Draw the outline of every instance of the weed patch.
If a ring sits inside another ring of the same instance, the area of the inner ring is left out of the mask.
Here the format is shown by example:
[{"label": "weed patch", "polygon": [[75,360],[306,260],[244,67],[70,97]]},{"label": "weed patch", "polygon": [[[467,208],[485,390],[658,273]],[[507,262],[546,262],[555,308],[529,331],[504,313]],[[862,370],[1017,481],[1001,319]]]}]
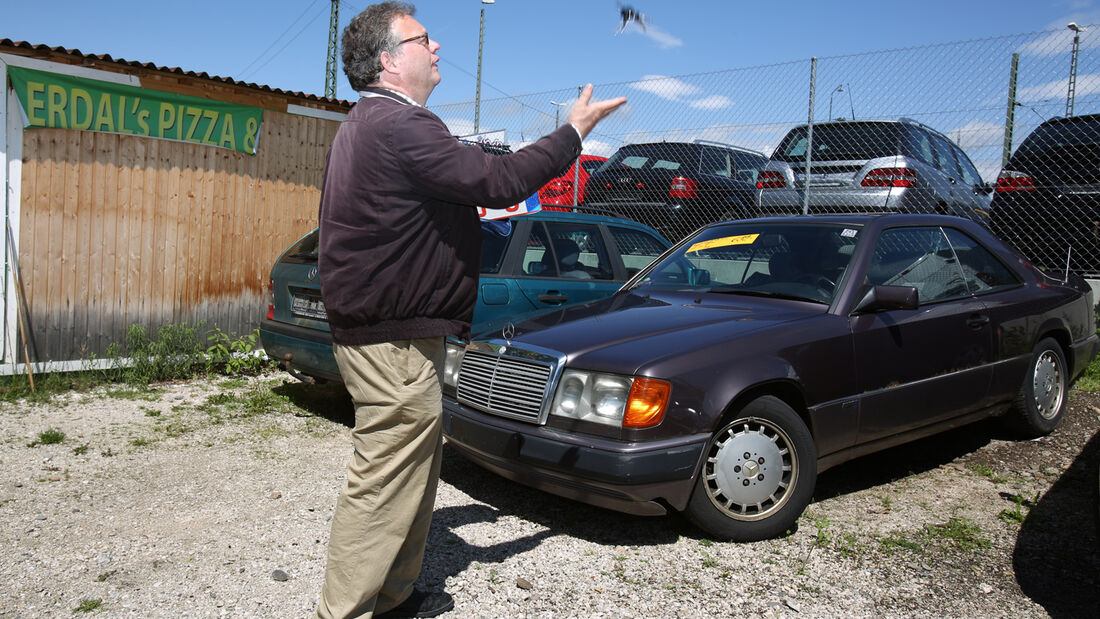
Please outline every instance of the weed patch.
[{"label": "weed patch", "polygon": [[102,606],[102,599],[84,599],[79,602],[77,607],[73,609],[73,612],[89,612],[100,609]]},{"label": "weed patch", "polygon": [[920,552],[924,549],[921,544],[915,541],[906,538],[898,534],[892,534],[879,540],[879,544],[882,549],[888,551],[894,551],[903,550],[911,552]]},{"label": "weed patch", "polygon": [[27,444],[28,447],[35,447],[39,445],[48,445],[61,443],[65,438],[65,433],[55,428],[51,428],[39,433],[36,440],[32,441]]},{"label": "weed patch", "polygon": [[952,517],[948,522],[943,524],[925,525],[925,533],[928,537],[942,540],[961,550],[968,551],[978,549],[986,549],[991,547],[991,540],[982,537],[982,531],[978,525],[964,518]]}]

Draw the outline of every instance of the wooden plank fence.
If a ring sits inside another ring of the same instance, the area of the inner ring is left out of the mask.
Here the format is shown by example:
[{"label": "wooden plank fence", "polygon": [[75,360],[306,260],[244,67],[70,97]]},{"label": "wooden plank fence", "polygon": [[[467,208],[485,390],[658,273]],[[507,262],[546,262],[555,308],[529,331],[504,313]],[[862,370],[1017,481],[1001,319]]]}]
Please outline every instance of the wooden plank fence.
[{"label": "wooden plank fence", "polygon": [[335,121],[266,110],[265,111],[256,156],[200,145],[124,135],[70,130],[39,129],[23,131],[19,239],[19,260],[29,312],[33,361],[70,361],[102,356],[112,342],[122,342],[130,325],[139,323],[152,333],[165,324],[203,324],[236,335],[251,333],[266,309],[268,273],[277,255],[315,225],[325,154],[339,123]]}]

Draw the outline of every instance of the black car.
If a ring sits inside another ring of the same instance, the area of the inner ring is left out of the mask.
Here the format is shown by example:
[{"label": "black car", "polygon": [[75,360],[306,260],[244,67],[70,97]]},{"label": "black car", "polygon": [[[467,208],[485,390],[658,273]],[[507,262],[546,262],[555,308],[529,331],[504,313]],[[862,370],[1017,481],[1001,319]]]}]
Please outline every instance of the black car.
[{"label": "black car", "polygon": [[636,514],[655,515],[678,510],[713,537],[744,541],[773,537],[791,529],[811,499],[819,472],[856,457],[997,414],[1026,437],[1050,433],[1062,418],[1070,385],[1098,352],[1093,294],[1085,282],[1051,279],[980,225],[968,219],[935,215],[846,216],[755,219],[710,225],[665,254],[608,299],[554,312],[476,339],[450,357],[445,379],[444,430],[451,446],[475,462],[510,479],[576,500]]},{"label": "black car", "polygon": [[755,199],[754,195],[757,178],[768,159],[762,153],[721,143],[698,140],[692,143],[670,142],[625,145],[613,154],[589,179],[586,186],[585,205],[611,210],[649,225],[671,240],[679,240],[701,226],[712,222],[747,217]]},{"label": "black car", "polygon": [[1081,274],[1100,272],[1100,114],[1051,119],[1043,123],[1026,137],[1001,171],[996,186],[992,203],[991,225],[995,233],[1014,245],[1026,256],[1039,265],[1053,271],[1070,270]]}]

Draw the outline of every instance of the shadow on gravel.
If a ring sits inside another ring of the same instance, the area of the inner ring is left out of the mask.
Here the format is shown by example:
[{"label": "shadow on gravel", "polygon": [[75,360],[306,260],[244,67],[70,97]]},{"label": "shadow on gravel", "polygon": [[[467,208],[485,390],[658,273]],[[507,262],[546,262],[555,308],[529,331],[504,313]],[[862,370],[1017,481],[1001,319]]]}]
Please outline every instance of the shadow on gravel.
[{"label": "shadow on gravel", "polygon": [[[445,446],[441,475],[444,480],[477,500],[493,506],[501,511],[548,527],[560,533],[602,544],[640,545],[673,543],[681,536],[703,540],[708,536],[677,513],[662,517],[634,516],[591,506],[520,485],[493,474],[464,459],[455,451]],[[1010,439],[1011,435],[994,419],[983,421],[856,459],[833,468],[819,476],[814,496],[815,502],[893,482],[904,477],[936,468],[982,448],[992,440]]]},{"label": "shadow on gravel", "polygon": [[939,434],[858,458],[830,469],[819,476],[814,494],[814,502],[890,483],[904,477],[934,469],[986,446],[992,440],[1013,440],[1011,434],[995,419],[988,419]]},{"label": "shadow on gravel", "polygon": [[1100,431],[1094,435],[1071,465],[1030,511],[1019,533],[1013,555],[1013,566],[1017,581],[1024,594],[1042,606],[1053,617],[1096,617],[1100,611],[1100,550],[1098,514],[1098,478],[1097,467],[1100,460]]},{"label": "shadow on gravel", "polygon": [[354,426],[354,407],[350,395],[344,387],[342,383],[332,382],[321,384],[309,384],[293,380],[285,380],[282,384],[271,389],[274,394],[288,398],[292,403],[313,415],[330,420],[350,428]]},{"label": "shadow on gravel", "polygon": [[[456,576],[469,568],[472,563],[494,564],[501,563],[510,557],[535,549],[543,540],[559,534],[549,527],[517,539],[512,539],[485,546],[474,546],[468,543],[455,531],[465,525],[483,523],[495,523],[507,512],[485,505],[468,505],[437,508],[434,512],[420,579],[430,587],[434,584],[442,585],[450,576]],[[485,579],[492,580],[491,573]]]},{"label": "shadow on gravel", "polygon": [[[603,545],[656,545],[675,543],[681,534],[695,536],[694,531],[684,531],[691,526],[677,516],[651,517],[635,516],[591,506],[518,484],[481,468],[459,455],[452,447],[444,444],[441,479],[480,502],[488,504],[492,519],[508,514],[545,527],[550,531],[545,535],[568,535]],[[433,528],[447,525],[440,517],[442,510],[436,510]],[[471,506],[467,509],[481,511],[482,506]]]}]

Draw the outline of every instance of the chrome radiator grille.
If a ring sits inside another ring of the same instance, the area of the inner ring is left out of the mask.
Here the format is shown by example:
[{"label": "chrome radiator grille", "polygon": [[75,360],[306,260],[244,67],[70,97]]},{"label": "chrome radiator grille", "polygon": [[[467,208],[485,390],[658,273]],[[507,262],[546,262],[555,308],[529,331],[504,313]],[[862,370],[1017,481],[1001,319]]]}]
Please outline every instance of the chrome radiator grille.
[{"label": "chrome radiator grille", "polygon": [[463,358],[457,384],[457,399],[462,403],[488,413],[537,423],[548,395],[548,390],[554,368],[554,364],[507,356],[481,350],[467,349]]}]

